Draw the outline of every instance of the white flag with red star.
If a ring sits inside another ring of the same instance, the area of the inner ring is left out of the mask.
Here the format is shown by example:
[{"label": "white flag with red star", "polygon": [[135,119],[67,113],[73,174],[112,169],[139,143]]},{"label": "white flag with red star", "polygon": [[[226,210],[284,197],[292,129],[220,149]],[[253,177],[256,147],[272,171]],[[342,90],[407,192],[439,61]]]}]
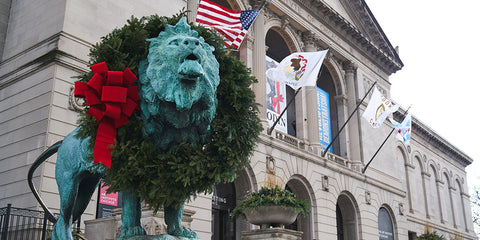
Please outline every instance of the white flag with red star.
[{"label": "white flag with red star", "polygon": [[399,123],[394,120],[390,118],[390,120],[395,128],[396,132],[397,130],[396,138],[403,142],[405,146],[408,146],[411,138],[411,114],[409,113],[402,122],[403,123]]}]

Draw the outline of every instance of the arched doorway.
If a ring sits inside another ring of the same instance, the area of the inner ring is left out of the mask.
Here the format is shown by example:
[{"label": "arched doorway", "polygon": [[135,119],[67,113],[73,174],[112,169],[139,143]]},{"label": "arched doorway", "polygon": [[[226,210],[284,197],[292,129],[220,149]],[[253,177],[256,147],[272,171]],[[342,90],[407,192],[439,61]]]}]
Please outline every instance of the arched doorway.
[{"label": "arched doorway", "polygon": [[385,207],[381,207],[379,210],[378,215],[378,222],[379,240],[395,240],[395,238],[394,225],[389,211]]},{"label": "arched doorway", "polygon": [[[314,199],[309,189],[311,189],[307,181],[303,177],[299,176],[295,176],[286,183],[285,189],[290,191],[296,195],[297,199],[304,200],[308,202],[310,206],[314,206],[313,199]],[[298,216],[295,222],[290,225],[284,227],[289,229],[303,232],[302,240],[310,240],[315,239],[313,235],[314,231],[312,221],[314,213],[314,209],[311,207],[311,211],[309,215],[305,217],[301,216]]]},{"label": "arched doorway", "polygon": [[252,225],[247,222],[245,218],[240,218],[232,219],[231,214],[237,203],[250,191],[255,190],[256,182],[251,168],[247,167],[237,172],[237,178],[232,183],[224,183],[215,185],[214,192],[212,196],[212,210],[211,231],[212,233],[211,240],[231,240],[240,239],[240,235],[242,231],[247,231],[251,229]]},{"label": "arched doorway", "polygon": [[212,240],[235,240],[236,233],[235,220],[231,217],[231,213],[236,205],[236,194],[235,187],[234,183],[225,183],[227,184],[220,183],[215,186],[214,192],[212,198]]},{"label": "arched doorway", "polygon": [[358,214],[356,204],[354,199],[351,195],[346,193],[342,193],[337,200],[336,208],[337,226],[337,240],[352,240],[359,239],[358,232]]}]

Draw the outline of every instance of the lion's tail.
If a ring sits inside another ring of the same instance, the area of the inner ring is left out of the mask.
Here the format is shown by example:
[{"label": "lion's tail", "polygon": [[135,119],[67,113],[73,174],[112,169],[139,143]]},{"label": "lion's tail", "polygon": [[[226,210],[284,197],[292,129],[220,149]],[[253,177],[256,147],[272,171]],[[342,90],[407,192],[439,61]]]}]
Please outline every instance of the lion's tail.
[{"label": "lion's tail", "polygon": [[45,212],[47,218],[50,222],[55,223],[56,223],[57,219],[52,212],[48,209],[46,205],[41,198],[36,188],[33,184],[32,178],[33,176],[34,171],[45,161],[51,156],[55,154],[58,150],[62,143],[62,141],[58,141],[41,154],[35,161],[30,168],[28,174],[28,183],[31,190],[35,197],[42,207]]}]

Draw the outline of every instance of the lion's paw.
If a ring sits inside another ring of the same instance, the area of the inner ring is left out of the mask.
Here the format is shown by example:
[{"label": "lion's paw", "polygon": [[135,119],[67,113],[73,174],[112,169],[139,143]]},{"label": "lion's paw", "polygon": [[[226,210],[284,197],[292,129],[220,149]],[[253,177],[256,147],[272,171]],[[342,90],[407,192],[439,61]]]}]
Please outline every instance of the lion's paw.
[{"label": "lion's paw", "polygon": [[136,236],[147,235],[147,233],[145,229],[141,226],[136,226],[132,227],[123,227],[121,231],[121,236],[123,237]]},{"label": "lion's paw", "polygon": [[183,235],[181,236],[194,239],[197,239],[197,235],[195,231],[189,228],[183,228]]},{"label": "lion's paw", "polygon": [[168,233],[173,236],[186,238],[193,239],[197,239],[197,235],[196,232],[189,228],[180,227],[179,229],[178,227],[173,230],[174,231],[169,231]]}]

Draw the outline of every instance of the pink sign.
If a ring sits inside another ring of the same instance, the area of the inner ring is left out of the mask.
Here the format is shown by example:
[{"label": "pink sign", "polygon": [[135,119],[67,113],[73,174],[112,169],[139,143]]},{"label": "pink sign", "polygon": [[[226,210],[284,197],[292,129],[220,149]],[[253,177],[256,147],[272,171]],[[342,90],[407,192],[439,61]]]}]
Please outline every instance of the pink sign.
[{"label": "pink sign", "polygon": [[103,204],[113,206],[117,206],[118,202],[118,193],[108,193],[107,195],[108,186],[104,186],[104,183],[101,183],[100,191],[100,195],[99,204]]}]

